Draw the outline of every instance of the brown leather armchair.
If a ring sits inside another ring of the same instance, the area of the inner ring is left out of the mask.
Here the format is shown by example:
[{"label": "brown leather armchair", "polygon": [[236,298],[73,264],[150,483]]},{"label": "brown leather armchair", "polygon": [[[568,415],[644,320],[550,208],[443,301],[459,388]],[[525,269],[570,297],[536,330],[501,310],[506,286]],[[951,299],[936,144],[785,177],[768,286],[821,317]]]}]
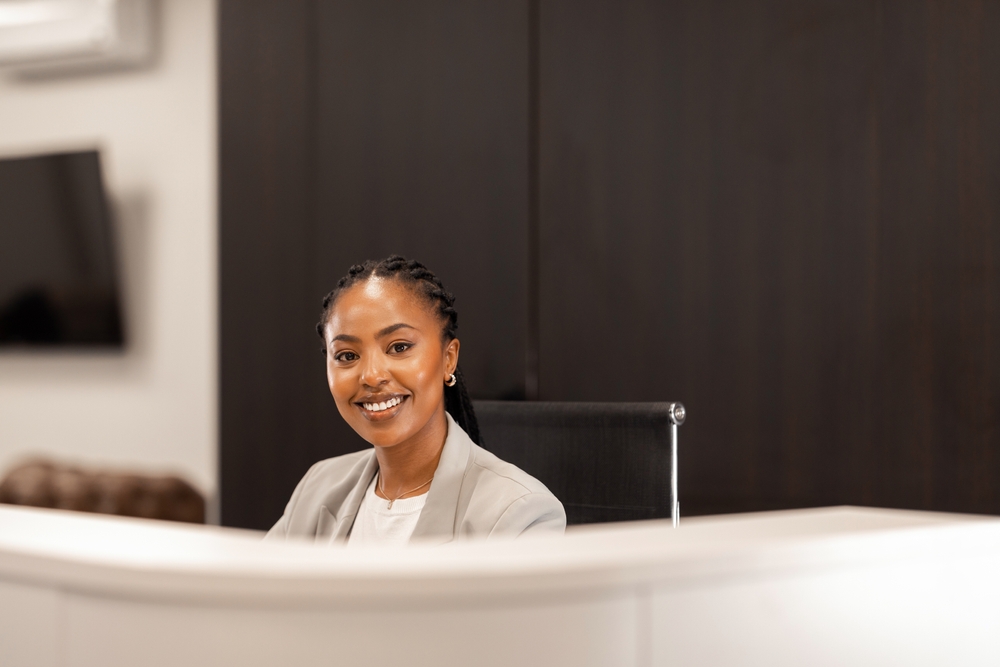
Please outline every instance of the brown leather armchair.
[{"label": "brown leather armchair", "polygon": [[156,476],[83,469],[43,460],[35,460],[13,468],[0,483],[0,503],[71,510],[196,523],[205,523],[205,498],[192,486],[177,476]]}]

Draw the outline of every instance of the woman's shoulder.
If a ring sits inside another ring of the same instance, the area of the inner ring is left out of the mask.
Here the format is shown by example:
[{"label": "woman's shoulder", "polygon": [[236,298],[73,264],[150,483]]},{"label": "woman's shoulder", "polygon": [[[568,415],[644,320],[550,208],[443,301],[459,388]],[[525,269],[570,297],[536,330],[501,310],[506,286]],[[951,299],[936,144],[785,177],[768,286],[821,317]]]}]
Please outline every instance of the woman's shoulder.
[{"label": "woman's shoulder", "polygon": [[360,467],[364,466],[372,456],[374,451],[370,448],[321,460],[312,465],[301,480],[300,485],[319,485],[325,488],[354,476],[354,472]]},{"label": "woman's shoulder", "polygon": [[522,488],[529,493],[541,491],[548,491],[542,483],[512,463],[508,463],[492,452],[488,451],[473,442],[472,449],[472,465],[480,475],[489,478],[495,479],[499,482]]},{"label": "woman's shoulder", "polygon": [[505,461],[478,445],[473,444],[471,453],[472,459],[471,464],[474,472],[481,481],[489,481],[498,486],[507,488],[512,494],[521,495],[532,493],[551,494],[547,487],[541,482],[515,465]]},{"label": "woman's shoulder", "polygon": [[543,483],[526,472],[473,443],[470,464],[467,474],[474,486],[468,503],[468,514],[488,517],[485,533],[492,537],[502,536],[513,537],[529,532],[562,532],[566,525],[566,516],[562,504]]},{"label": "woman's shoulder", "polygon": [[335,514],[363,476],[373,457],[372,449],[357,452],[322,460],[312,465],[296,486],[282,516],[268,533],[267,539],[283,539],[289,535],[316,536],[320,528],[321,509],[326,507],[327,513]]}]

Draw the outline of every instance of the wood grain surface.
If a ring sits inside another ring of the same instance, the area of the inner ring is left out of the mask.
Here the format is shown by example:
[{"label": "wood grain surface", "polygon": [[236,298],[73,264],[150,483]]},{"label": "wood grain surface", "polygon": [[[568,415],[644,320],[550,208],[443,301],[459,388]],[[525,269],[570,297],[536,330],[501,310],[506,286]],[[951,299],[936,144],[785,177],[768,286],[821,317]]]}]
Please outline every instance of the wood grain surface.
[{"label": "wood grain surface", "polygon": [[997,258],[1000,247],[1000,5],[995,2],[593,2],[541,3],[541,398],[553,400],[683,400],[691,415],[682,430],[681,498],[688,514],[845,503],[1000,513],[998,402],[1000,309]]},{"label": "wood grain surface", "polygon": [[226,524],[265,527],[277,517],[295,482],[315,460],[365,446],[341,422],[329,397],[313,326],[322,296],[354,261],[398,252],[421,258],[458,294],[463,364],[475,397],[610,401],[681,400],[690,411],[681,433],[681,513],[697,514],[846,503],[1000,514],[1000,276],[1000,4],[994,0],[902,1],[547,0],[396,3],[391,2],[222,0],[220,70],[222,325],[222,509]]}]

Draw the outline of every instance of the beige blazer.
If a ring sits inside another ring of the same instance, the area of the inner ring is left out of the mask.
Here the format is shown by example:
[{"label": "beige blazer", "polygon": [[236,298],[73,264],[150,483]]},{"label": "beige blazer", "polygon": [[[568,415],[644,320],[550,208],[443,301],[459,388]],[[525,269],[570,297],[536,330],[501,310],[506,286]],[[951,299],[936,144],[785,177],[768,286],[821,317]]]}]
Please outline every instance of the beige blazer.
[{"label": "beige blazer", "polygon": [[[461,538],[513,538],[523,534],[545,532],[562,533],[567,525],[564,507],[543,484],[515,466],[504,461],[475,444],[447,413],[448,431],[438,467],[411,540],[423,543],[444,543]],[[267,540],[279,540],[294,537],[311,538],[320,543],[344,542],[349,533],[366,490],[377,472],[378,465],[373,448],[317,462],[296,486],[282,516],[266,535]]]}]

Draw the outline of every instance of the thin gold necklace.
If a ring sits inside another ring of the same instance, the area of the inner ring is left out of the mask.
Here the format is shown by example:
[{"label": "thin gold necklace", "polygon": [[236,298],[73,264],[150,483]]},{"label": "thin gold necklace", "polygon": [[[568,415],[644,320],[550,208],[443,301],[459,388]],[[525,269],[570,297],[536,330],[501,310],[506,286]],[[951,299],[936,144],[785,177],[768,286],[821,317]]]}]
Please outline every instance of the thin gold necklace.
[{"label": "thin gold necklace", "polygon": [[383,479],[379,472],[378,487],[382,494],[388,501],[388,509],[391,509],[394,502],[399,499],[408,494],[418,490],[431,483],[433,479],[433,476],[428,480],[422,484],[414,488],[399,495],[395,498],[390,499],[384,490]]}]

